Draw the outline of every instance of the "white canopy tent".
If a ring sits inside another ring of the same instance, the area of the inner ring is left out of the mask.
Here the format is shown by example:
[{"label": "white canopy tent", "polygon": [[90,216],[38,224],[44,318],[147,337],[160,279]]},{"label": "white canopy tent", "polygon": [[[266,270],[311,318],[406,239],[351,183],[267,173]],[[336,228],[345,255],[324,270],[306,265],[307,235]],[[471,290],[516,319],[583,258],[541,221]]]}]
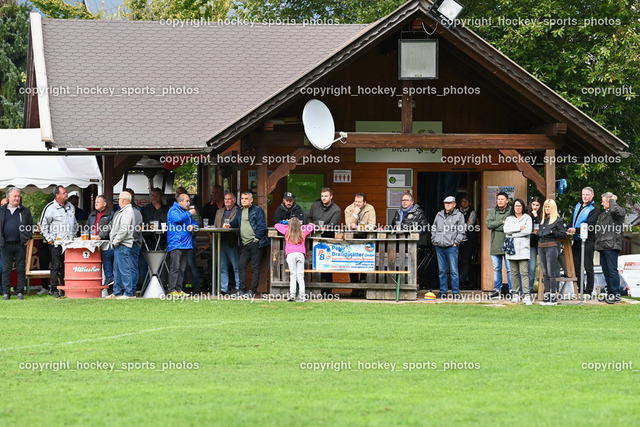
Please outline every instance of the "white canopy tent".
[{"label": "white canopy tent", "polygon": [[45,145],[41,140],[41,134],[40,129],[0,129],[0,189],[6,190],[7,188],[15,186],[26,193],[33,193],[37,191],[50,192],[57,185],[62,185],[71,190],[85,188],[92,184],[102,185],[102,176],[95,156],[6,156],[5,150],[38,151],[46,151]]}]

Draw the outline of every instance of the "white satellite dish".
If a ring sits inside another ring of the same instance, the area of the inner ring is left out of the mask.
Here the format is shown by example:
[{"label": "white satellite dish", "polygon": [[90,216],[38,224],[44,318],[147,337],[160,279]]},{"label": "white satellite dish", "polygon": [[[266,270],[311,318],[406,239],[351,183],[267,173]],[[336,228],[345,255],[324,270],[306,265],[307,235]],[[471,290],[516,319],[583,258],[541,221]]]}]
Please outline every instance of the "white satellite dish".
[{"label": "white satellite dish", "polygon": [[304,126],[305,135],[310,140],[311,144],[320,150],[326,150],[335,142],[347,137],[346,133],[340,131],[340,138],[334,140],[335,130],[334,122],[331,114],[327,106],[322,102],[316,99],[312,99],[307,102],[303,110],[302,119]]}]

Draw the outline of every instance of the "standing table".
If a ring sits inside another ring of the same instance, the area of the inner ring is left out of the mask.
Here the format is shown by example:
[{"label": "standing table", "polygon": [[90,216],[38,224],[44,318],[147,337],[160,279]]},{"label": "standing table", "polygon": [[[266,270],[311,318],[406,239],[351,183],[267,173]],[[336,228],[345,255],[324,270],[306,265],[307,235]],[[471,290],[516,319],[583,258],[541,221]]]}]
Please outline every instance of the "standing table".
[{"label": "standing table", "polygon": [[224,233],[238,233],[238,228],[221,228],[207,227],[205,228],[199,228],[197,232],[204,232],[211,233],[211,239],[212,283],[212,293],[215,294],[219,293],[221,284],[221,257],[219,248],[221,247],[221,235]]}]

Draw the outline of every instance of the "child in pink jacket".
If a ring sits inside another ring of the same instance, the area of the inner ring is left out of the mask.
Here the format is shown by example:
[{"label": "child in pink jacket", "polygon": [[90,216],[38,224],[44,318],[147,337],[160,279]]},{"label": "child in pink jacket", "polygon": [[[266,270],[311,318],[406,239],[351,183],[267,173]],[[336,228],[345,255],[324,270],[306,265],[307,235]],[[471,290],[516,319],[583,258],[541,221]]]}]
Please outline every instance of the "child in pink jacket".
[{"label": "child in pink jacket", "polygon": [[304,264],[306,251],[305,244],[305,239],[315,228],[314,224],[309,224],[302,226],[298,218],[293,217],[289,220],[288,225],[282,224],[275,224],[275,228],[281,233],[285,235],[286,246],[285,247],[286,260],[290,271],[290,284],[289,301],[295,300],[296,290],[296,280],[299,286],[299,301],[305,301]]}]

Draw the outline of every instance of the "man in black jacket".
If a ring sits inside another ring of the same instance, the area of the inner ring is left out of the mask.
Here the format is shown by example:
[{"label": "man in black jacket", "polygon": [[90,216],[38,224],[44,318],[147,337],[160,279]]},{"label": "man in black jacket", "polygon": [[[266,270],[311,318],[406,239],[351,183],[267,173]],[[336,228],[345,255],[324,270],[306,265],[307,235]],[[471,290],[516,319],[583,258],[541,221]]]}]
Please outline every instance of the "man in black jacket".
[{"label": "man in black jacket", "polygon": [[583,223],[588,224],[588,236],[585,242],[585,250],[584,265],[587,277],[586,284],[583,288],[585,295],[591,295],[594,284],[594,271],[593,262],[596,236],[594,232],[600,211],[594,200],[594,190],[590,187],[586,187],[582,189],[582,201],[577,204],[574,210],[571,227],[567,229],[567,233],[574,235],[572,250],[577,279],[579,289],[584,278],[581,272],[581,252],[582,240],[580,236],[580,228]]},{"label": "man in black jacket", "polygon": [[[94,205],[95,209],[88,217],[87,224],[91,236],[98,236],[100,240],[109,240],[109,236],[114,213],[107,205],[107,200],[105,196],[101,195],[96,197]],[[110,286],[113,284],[114,276],[113,277],[114,257],[114,252],[112,247],[107,250],[102,251],[101,255],[104,275],[105,275],[105,285]]]},{"label": "man in black jacket", "polygon": [[401,196],[401,208],[396,212],[391,224],[395,228],[405,230],[409,230],[423,234],[428,231],[428,224],[425,216],[419,205],[414,204],[414,199],[411,193],[407,192]]},{"label": "man in black jacket", "polygon": [[303,220],[303,211],[301,207],[295,203],[296,196],[291,192],[285,192],[283,197],[283,201],[280,206],[276,210],[274,216],[274,222],[279,223],[284,220],[288,220],[294,217],[298,218],[302,224]]},{"label": "man in black jacket", "polygon": [[21,191],[14,187],[8,190],[7,194],[8,204],[0,207],[0,248],[2,255],[2,279],[4,300],[10,299],[10,288],[11,290],[10,278],[14,261],[18,275],[17,292],[17,299],[22,300],[26,281],[26,243],[32,238],[33,230],[33,219],[30,210],[21,204]]},{"label": "man in black jacket", "polygon": [[622,242],[623,224],[625,216],[625,212],[623,208],[617,204],[617,196],[609,192],[602,194],[602,202],[603,210],[600,214],[595,228],[596,240],[594,248],[600,252],[601,260],[601,264],[607,287],[607,295],[604,302],[612,304],[620,301],[621,290],[618,269],[618,257],[619,253],[622,248]]}]

